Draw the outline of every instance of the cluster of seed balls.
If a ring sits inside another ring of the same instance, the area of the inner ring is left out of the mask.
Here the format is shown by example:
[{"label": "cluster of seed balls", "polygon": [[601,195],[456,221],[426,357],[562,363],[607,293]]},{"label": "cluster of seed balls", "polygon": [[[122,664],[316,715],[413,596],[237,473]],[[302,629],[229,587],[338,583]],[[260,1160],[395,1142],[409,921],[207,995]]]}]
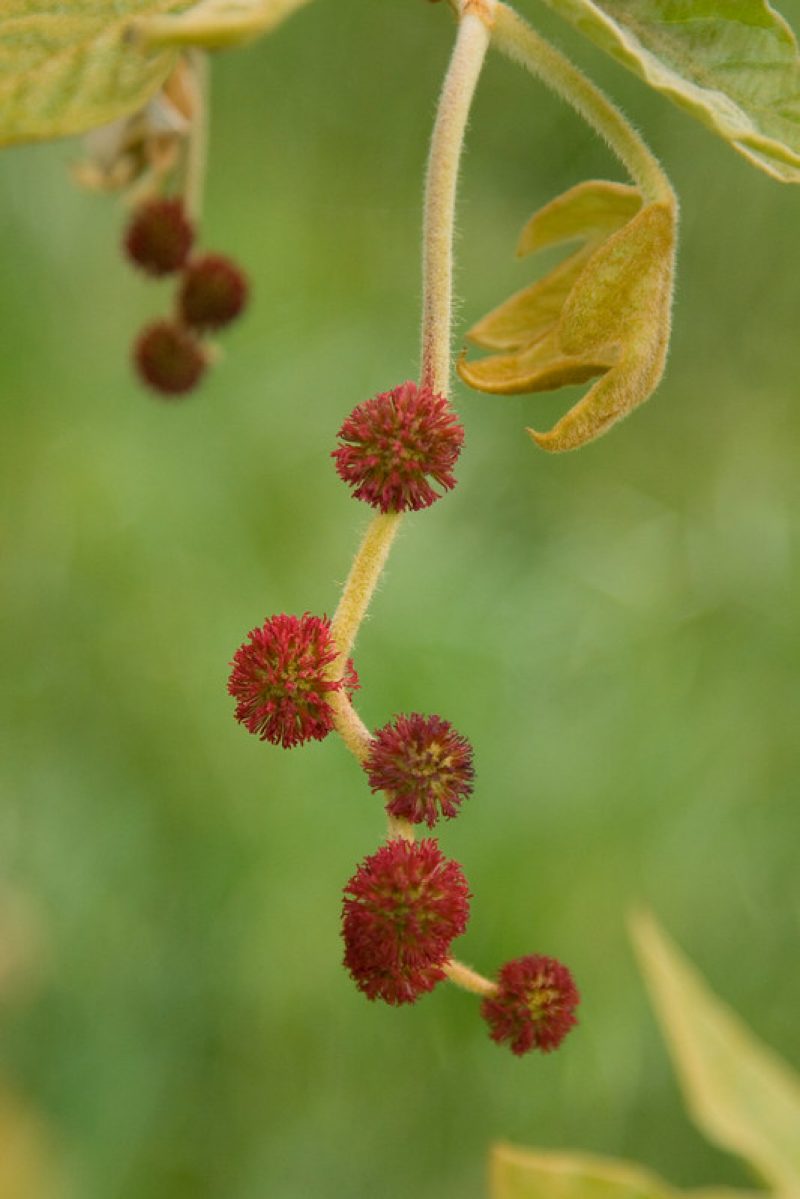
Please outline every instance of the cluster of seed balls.
[{"label": "cluster of seed balls", "polygon": [[[342,923],[345,965],[361,993],[394,1006],[414,1002],[445,978],[453,941],[466,930],[471,895],[460,864],[445,856],[433,836],[414,841],[395,835],[362,862],[344,888]],[[463,430],[448,402],[428,387],[407,382],[358,406],[343,424],[333,456],[339,476],[353,488],[355,496],[383,513],[424,509],[431,504],[455,484],[453,469],[463,444]],[[285,748],[324,738],[335,728],[331,696],[338,692],[350,699],[360,683],[351,660],[340,679],[332,674],[338,654],[328,619],[307,613],[301,616],[278,614],[252,630],[233,658],[228,690],[236,702],[235,717],[255,736]],[[372,735],[362,765],[371,791],[385,795],[387,812],[392,818],[432,829],[440,818],[451,819],[474,788],[473,752],[470,743],[439,715],[399,714]],[[569,970],[556,959],[536,954],[507,961],[480,1008],[493,1040],[521,1055],[533,1049],[552,1051],[575,1024],[579,995]]]},{"label": "cluster of seed balls", "polygon": [[140,378],[155,391],[166,397],[180,396],[194,389],[203,377],[209,365],[209,355],[203,337],[228,325],[243,311],[248,299],[248,283],[240,268],[227,257],[214,253],[192,254],[196,231],[179,198],[155,198],[141,205],[133,215],[125,234],[124,247],[130,261],[151,277],[179,276],[174,315],[151,323],[140,333],[133,346],[133,360]]}]

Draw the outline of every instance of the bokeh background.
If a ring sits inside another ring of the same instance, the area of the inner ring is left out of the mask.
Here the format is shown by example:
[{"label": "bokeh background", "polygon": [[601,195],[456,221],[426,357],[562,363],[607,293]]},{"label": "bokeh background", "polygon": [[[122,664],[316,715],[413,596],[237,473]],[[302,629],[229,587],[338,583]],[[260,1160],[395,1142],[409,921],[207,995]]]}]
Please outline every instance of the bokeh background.
[{"label": "bokeh background", "polygon": [[[582,1024],[558,1054],[518,1061],[489,1042],[473,999],[447,986],[403,1011],[365,1002],[342,970],[338,927],[341,886],[385,832],[381,807],[336,739],[286,753],[252,739],[232,721],[226,667],[244,633],[276,610],[330,612],[369,512],[349,498],[328,459],[336,428],[355,403],[416,373],[421,179],[436,94],[453,35],[446,7],[395,0],[316,2],[270,39],[214,59],[211,155],[202,240],[241,259],[255,284],[252,311],[225,339],[225,359],[194,398],[167,407],[139,389],[127,365],[136,329],[169,306],[169,288],[135,278],[118,253],[123,214],[117,200],[77,192],[67,176],[78,142],[20,148],[0,154],[0,481],[3,569],[0,897],[2,1089],[45,1124],[77,1199],[480,1199],[487,1143],[496,1138],[639,1158],[680,1184],[748,1183],[741,1165],[706,1144],[688,1122],[626,941],[626,913],[649,904],[714,985],[776,1050],[800,1063],[798,642],[800,193],[770,180],[538,8],[523,6],[622,102],[663,159],[683,202],[672,358],[656,398],[607,437],[579,454],[548,458],[522,432],[556,419],[577,393],[503,399],[454,390],[468,433],[456,491],[428,512],[408,518],[357,648],[361,713],[375,727],[398,711],[440,712],[475,741],[478,789],[441,841],[463,863],[476,898],[459,954],[489,974],[507,957],[538,950],[569,962],[583,990]],[[479,88],[462,179],[459,228],[459,330],[532,276],[512,255],[518,230],[536,206],[585,177],[622,177],[607,151],[576,118],[517,68],[493,57]],[[800,1],[784,7],[798,28]]]}]

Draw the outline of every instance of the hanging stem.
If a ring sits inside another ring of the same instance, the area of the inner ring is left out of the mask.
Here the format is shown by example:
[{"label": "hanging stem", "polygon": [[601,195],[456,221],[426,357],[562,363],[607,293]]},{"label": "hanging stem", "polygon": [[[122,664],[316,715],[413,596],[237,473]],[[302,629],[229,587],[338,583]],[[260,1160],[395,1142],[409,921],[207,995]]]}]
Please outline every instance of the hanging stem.
[{"label": "hanging stem", "polygon": [[456,191],[459,165],[469,110],[489,42],[494,0],[478,5],[467,2],[463,5],[456,42],[441,94],[429,152],[424,201],[421,381],[440,394],[447,394],[450,374],[453,247]]},{"label": "hanging stem", "polygon": [[199,222],[202,212],[207,160],[210,71],[206,53],[201,50],[194,49],[189,52],[189,56],[193,93],[192,99],[193,107],[188,143],[184,181],[184,205],[189,216],[195,223]]},{"label": "hanging stem", "polygon": [[[469,109],[488,46],[495,0],[460,0],[458,35],[440,98],[429,154],[425,191],[423,237],[423,290],[421,380],[439,394],[447,394],[450,373],[453,242],[456,191],[459,165]],[[330,676],[338,681],[344,675],[349,654],[378,583],[402,518],[401,512],[374,516],[355,556],[330,628],[339,653]],[[346,695],[340,690],[330,696],[335,728],[357,760],[363,764],[369,751],[371,734]],[[444,964],[445,975],[455,984],[480,996],[493,995],[496,985],[452,958]],[[388,836],[415,841],[413,824],[388,814]]]},{"label": "hanging stem", "polygon": [[[470,105],[489,43],[489,29],[496,0],[463,0],[455,46],[440,98],[429,154],[424,207],[423,242],[423,294],[421,379],[439,393],[446,392],[450,374],[452,245],[458,167]],[[375,516],[368,528],[352,565],[332,621],[332,635],[340,653],[330,675],[337,680],[343,676],[352,646],[378,583],[402,518],[401,512]],[[335,727],[359,761],[365,760],[370,734],[348,700],[340,694],[333,703]]]},{"label": "hanging stem", "polygon": [[631,177],[640,189],[646,202],[665,201],[674,206],[676,202],[673,190],[657,159],[617,107],[566,57],[530,27],[524,19],[506,4],[498,2],[492,37],[492,45],[528,69],[570,105],[596,130],[622,162]]}]

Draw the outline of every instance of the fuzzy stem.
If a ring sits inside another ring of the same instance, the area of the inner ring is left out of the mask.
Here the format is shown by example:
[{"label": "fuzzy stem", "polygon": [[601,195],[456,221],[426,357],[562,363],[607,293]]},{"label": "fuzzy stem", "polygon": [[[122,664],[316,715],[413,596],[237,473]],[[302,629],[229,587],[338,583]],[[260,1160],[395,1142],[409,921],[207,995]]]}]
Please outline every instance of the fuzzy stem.
[{"label": "fuzzy stem", "polygon": [[203,51],[194,49],[189,54],[193,91],[194,110],[192,114],[188,143],[184,181],[184,205],[189,216],[195,223],[199,222],[202,212],[207,160],[209,108],[210,71],[207,56]]},{"label": "fuzzy stem", "polygon": [[[369,525],[354,559],[331,624],[331,634],[339,652],[331,672],[331,679],[338,680],[342,678],[359,628],[363,620],[381,575],[402,517],[400,513],[376,515]],[[371,737],[368,729],[345,694],[340,691],[331,696],[334,726],[350,751],[362,764],[367,754]]]},{"label": "fuzzy stem", "polygon": [[371,736],[369,730],[348,698],[341,690],[330,694],[328,701],[333,713],[334,727],[341,737],[346,747],[361,764],[365,761],[368,752]]},{"label": "fuzzy stem", "polygon": [[497,984],[486,978],[457,960],[451,958],[444,964],[444,969],[449,981],[465,990],[485,998],[492,997],[497,991]]},{"label": "fuzzy stem", "polygon": [[470,105],[489,43],[489,25],[494,5],[492,0],[480,7],[466,2],[463,7],[455,45],[441,94],[431,141],[425,187],[423,241],[422,359],[421,381],[439,394],[447,394],[450,376],[453,245],[456,190],[459,164]]},{"label": "fuzzy stem", "polygon": [[603,92],[560,52],[530,27],[524,19],[506,4],[498,2],[494,27],[492,31],[492,44],[512,59],[524,66],[573,107],[604,139],[626,168],[647,202],[660,201],[674,202],[675,198],[671,186],[658,161],[618,108],[605,96]]},{"label": "fuzzy stem", "polygon": [[377,585],[402,518],[401,513],[390,513],[375,516],[368,527],[353,562],[338,605],[331,623],[331,632],[339,652],[333,678],[341,678],[357,634]]}]

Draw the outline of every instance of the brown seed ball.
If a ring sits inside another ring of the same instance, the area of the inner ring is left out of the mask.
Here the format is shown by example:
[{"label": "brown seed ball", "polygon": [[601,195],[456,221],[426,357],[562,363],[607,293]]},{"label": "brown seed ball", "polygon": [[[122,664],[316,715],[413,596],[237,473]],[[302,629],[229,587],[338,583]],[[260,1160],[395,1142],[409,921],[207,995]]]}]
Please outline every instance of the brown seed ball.
[{"label": "brown seed ball", "polygon": [[133,263],[147,273],[157,277],[176,272],[184,266],[194,239],[194,229],[185,212],[182,201],[178,199],[157,198],[143,204],[135,213],[128,227],[124,241],[124,246],[128,256]]},{"label": "brown seed ball", "polygon": [[179,396],[191,390],[198,384],[209,363],[203,349],[190,332],[174,321],[161,320],[146,327],[135,342],[133,350],[134,364],[141,379],[154,390],[166,396]]},{"label": "brown seed ball", "polygon": [[245,307],[248,297],[248,283],[241,269],[228,258],[215,254],[208,254],[191,260],[185,270],[178,300],[180,313],[186,323],[199,330],[219,329],[234,320]]}]

